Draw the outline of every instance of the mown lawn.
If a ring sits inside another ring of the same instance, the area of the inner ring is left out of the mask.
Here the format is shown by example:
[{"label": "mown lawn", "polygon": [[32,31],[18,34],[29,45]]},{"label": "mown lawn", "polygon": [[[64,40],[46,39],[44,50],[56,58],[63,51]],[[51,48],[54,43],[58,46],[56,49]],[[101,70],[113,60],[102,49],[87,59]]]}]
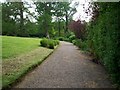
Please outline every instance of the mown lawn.
[{"label": "mown lawn", "polygon": [[2,59],[3,57],[2,62],[2,87],[7,87],[18,79],[29,71],[29,70],[38,65],[51,53],[53,52],[53,49],[49,49],[41,47],[40,48],[40,44],[39,46],[40,39],[28,38],[12,37],[8,36],[2,36]]},{"label": "mown lawn", "polygon": [[34,38],[23,38],[19,37],[5,36],[1,36],[2,38],[2,57],[3,59],[7,59],[13,57],[11,58],[18,56],[18,55],[26,53],[34,49],[39,47],[39,45],[40,39]]}]

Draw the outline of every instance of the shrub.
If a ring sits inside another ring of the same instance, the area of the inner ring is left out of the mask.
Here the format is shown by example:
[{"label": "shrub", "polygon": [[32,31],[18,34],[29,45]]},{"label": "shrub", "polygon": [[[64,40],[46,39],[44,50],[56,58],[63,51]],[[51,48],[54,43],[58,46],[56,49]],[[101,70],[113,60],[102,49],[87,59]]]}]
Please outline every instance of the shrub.
[{"label": "shrub", "polygon": [[48,39],[45,38],[40,41],[41,46],[46,47],[48,46]]},{"label": "shrub", "polygon": [[71,35],[69,38],[69,41],[72,42],[72,40],[75,40],[75,35]]},{"label": "shrub", "polygon": [[64,37],[59,37],[58,40],[63,41],[64,39]]},{"label": "shrub", "polygon": [[74,39],[76,40],[72,40],[72,43],[77,46],[81,49],[86,51],[87,50],[88,50],[87,42],[85,41],[80,40],[82,39]]},{"label": "shrub", "polygon": [[69,42],[69,38],[64,38],[64,42],[65,41]]},{"label": "shrub", "polygon": [[59,40],[56,40],[48,39],[45,38],[40,41],[41,46],[46,47],[52,49],[54,49],[54,46],[59,45]]},{"label": "shrub", "polygon": [[49,43],[48,48],[53,49],[54,49],[54,46],[56,46],[53,40],[49,41]]},{"label": "shrub", "polygon": [[59,40],[56,40],[57,44],[58,46],[59,44]]},{"label": "shrub", "polygon": [[79,47],[80,49],[81,47],[81,41],[82,43],[81,39],[76,39],[76,41],[75,45]]},{"label": "shrub", "polygon": [[59,45],[59,40],[54,40],[55,46],[58,45]]},{"label": "shrub", "polygon": [[75,46],[76,44],[76,40],[72,40],[72,42]]}]

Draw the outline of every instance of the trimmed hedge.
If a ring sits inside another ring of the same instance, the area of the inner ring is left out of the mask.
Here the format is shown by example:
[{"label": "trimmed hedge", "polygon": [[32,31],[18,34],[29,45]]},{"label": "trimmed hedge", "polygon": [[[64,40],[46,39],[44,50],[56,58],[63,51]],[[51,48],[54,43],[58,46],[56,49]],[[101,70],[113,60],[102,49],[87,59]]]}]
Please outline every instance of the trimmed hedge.
[{"label": "trimmed hedge", "polygon": [[120,87],[120,45],[120,32],[119,21],[120,7],[120,3],[115,3],[111,2],[113,3],[98,3],[99,7],[100,7],[99,12],[99,16],[95,22],[91,22],[90,26],[88,28],[88,36],[87,40],[90,50],[90,51],[97,59],[98,60],[106,67],[106,69],[109,73],[113,81],[119,85]]},{"label": "trimmed hedge", "polygon": [[57,45],[59,45],[59,40],[55,40],[44,38],[40,41],[40,45],[43,47],[46,47],[51,49],[55,49],[53,48]]},{"label": "trimmed hedge", "polygon": [[82,50],[86,50],[87,51],[88,50],[88,46],[86,41],[82,41],[81,39],[76,39],[71,41],[73,42],[72,43],[78,47]]},{"label": "trimmed hedge", "polygon": [[45,38],[40,41],[41,46],[46,47],[48,46],[48,39]]},{"label": "trimmed hedge", "polygon": [[64,37],[58,37],[58,40],[63,41],[64,39]]},{"label": "trimmed hedge", "polygon": [[110,77],[115,84],[120,88],[120,28],[119,21],[120,7],[120,3],[110,3],[106,2],[108,3],[98,3],[99,7],[100,7],[99,12],[99,16],[94,22],[90,22],[87,28],[87,35],[86,40],[83,40],[83,41],[79,39],[72,40],[72,43],[80,48],[80,49],[89,51],[93,55],[96,60],[99,60],[96,62],[100,62],[104,65],[110,76]]}]

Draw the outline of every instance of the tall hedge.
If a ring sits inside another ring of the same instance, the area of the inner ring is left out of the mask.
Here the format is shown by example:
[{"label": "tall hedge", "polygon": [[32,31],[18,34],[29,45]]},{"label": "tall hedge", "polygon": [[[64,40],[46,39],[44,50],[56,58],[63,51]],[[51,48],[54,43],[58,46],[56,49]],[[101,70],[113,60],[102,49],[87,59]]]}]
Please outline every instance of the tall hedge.
[{"label": "tall hedge", "polygon": [[119,23],[120,17],[119,19],[120,11],[120,3],[111,2],[113,3],[105,2],[107,3],[97,3],[99,7],[99,16],[93,23],[92,21],[88,28],[88,35],[87,40],[89,44],[90,52],[93,53],[96,58],[101,61],[106,68],[113,80],[114,81],[118,84],[120,85],[120,28]]}]

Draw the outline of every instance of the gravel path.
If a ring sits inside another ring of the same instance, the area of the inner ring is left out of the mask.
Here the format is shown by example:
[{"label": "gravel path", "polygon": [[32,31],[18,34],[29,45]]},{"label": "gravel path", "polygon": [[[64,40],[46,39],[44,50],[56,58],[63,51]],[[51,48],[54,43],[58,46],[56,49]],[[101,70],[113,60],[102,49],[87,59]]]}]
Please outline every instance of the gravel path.
[{"label": "gravel path", "polygon": [[112,85],[108,79],[108,76],[103,68],[99,65],[92,62],[84,55],[76,47],[70,43],[65,42],[61,42],[60,47],[56,49],[54,53],[47,58],[44,62],[31,72],[26,75],[21,82],[17,84],[14,88],[111,88],[112,86]]}]

